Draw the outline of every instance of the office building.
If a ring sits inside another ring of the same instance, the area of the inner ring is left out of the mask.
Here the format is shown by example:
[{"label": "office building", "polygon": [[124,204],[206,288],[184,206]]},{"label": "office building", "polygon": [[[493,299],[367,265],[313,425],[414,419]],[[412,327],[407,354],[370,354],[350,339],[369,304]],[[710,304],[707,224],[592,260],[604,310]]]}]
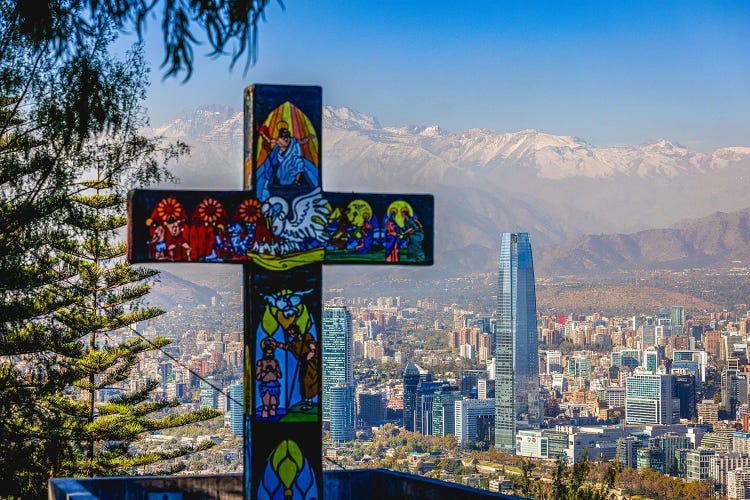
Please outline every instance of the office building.
[{"label": "office building", "polygon": [[355,391],[353,385],[343,384],[338,384],[329,388],[330,394],[330,434],[333,441],[339,443],[353,440],[355,437]]},{"label": "office building", "polygon": [[590,382],[592,373],[591,358],[587,355],[582,355],[578,354],[570,357],[567,362],[568,368],[568,372],[571,377],[580,378]]},{"label": "office building", "polygon": [[657,326],[654,317],[647,317],[644,321],[640,326],[641,334],[641,348],[644,349],[647,347],[656,345],[657,338],[656,327]]},{"label": "office building", "polygon": [[562,362],[562,355],[560,351],[546,351],[546,373],[563,373]]},{"label": "office building", "polygon": [[684,308],[677,306],[672,306],[670,311],[672,331],[673,335],[682,335],[684,329],[685,323],[685,315]]},{"label": "office building", "polygon": [[386,413],[386,401],[384,395],[378,392],[362,392],[357,395],[358,403],[358,422],[363,426],[373,426],[380,425],[385,421]]},{"label": "office building", "polygon": [[708,361],[708,354],[706,351],[692,350],[673,350],[672,355],[673,362],[671,366],[672,370],[681,369],[685,369],[696,374],[696,383],[699,387],[706,382],[706,378]]},{"label": "office building", "polygon": [[696,389],[695,376],[691,373],[673,374],[675,387],[674,393],[680,401],[680,419],[691,420],[697,418],[696,403]]},{"label": "office building", "polygon": [[721,376],[721,391],[722,405],[729,413],[731,419],[737,418],[737,411],[741,404],[748,404],[748,374],[741,371],[735,368],[723,368]]},{"label": "office building", "polygon": [[331,405],[329,397],[330,393],[330,387],[341,384],[348,385],[354,385],[353,368],[353,342],[351,313],[344,307],[325,307],[323,311],[322,324],[322,416],[325,420],[330,419],[330,413]]},{"label": "office building", "polygon": [[243,384],[241,383],[230,386],[229,393],[230,397],[228,402],[230,417],[230,429],[233,436],[244,436],[244,412],[243,403],[244,399]]},{"label": "office building", "polygon": [[486,370],[465,370],[461,372],[461,394],[468,398],[477,398],[477,393],[478,379],[486,377]]},{"label": "office building", "polygon": [[652,347],[650,347],[643,351],[643,363],[642,365],[644,369],[655,374],[661,362],[659,351]]},{"label": "office building", "polygon": [[433,398],[432,413],[433,417],[432,432],[432,436],[442,437],[455,434],[455,401],[460,399],[460,392],[457,386],[453,385],[443,384],[435,392]]},{"label": "office building", "polygon": [[495,381],[484,378],[477,379],[477,399],[495,399]]},{"label": "office building", "polygon": [[612,365],[621,368],[625,366],[629,367],[631,371],[635,370],[637,367],[641,366],[642,350],[638,349],[623,349],[619,351],[611,353],[611,357]]},{"label": "office building", "polygon": [[528,233],[503,233],[501,241],[497,302],[497,321],[495,351],[496,367],[495,382],[495,446],[501,450],[513,453],[515,449],[515,436],[518,429],[539,427],[541,415],[541,404],[539,396],[539,373],[535,286],[532,253]]},{"label": "office building", "polygon": [[201,407],[217,409],[218,407],[218,395],[219,391],[213,387],[216,385],[212,377],[210,377],[200,381],[200,391],[199,395]]},{"label": "office building", "polygon": [[433,405],[435,393],[438,389],[447,384],[446,382],[436,382],[420,381],[416,389],[415,406],[415,431],[425,435],[432,435],[433,431]]},{"label": "office building", "polygon": [[[684,449],[689,449],[693,446],[688,436],[680,435],[676,433],[669,432],[649,439],[647,448],[638,451],[638,470],[648,467],[660,473],[676,476],[680,468],[678,463],[677,454],[677,450]],[[647,459],[641,462],[642,455]]]},{"label": "office building", "polygon": [[426,370],[411,362],[406,365],[403,376],[403,425],[406,430],[412,431],[416,431],[417,406],[417,402],[416,398],[418,386],[420,382],[431,382],[433,379],[431,374]]},{"label": "office building", "polygon": [[466,446],[481,441],[485,441],[492,437],[488,432],[491,428],[495,414],[495,405],[493,400],[464,399],[455,401],[455,434],[460,446]]},{"label": "office building", "polygon": [[686,455],[685,479],[689,481],[706,481],[709,477],[710,458],[716,454],[717,450],[710,448],[699,447],[699,448],[688,451]]},{"label": "office building", "polygon": [[625,467],[636,468],[637,466],[637,451],[648,446],[648,442],[645,436],[627,436],[618,440],[617,445],[619,452],[619,461],[621,466]]},{"label": "office building", "polygon": [[636,371],[636,373],[626,379],[626,397],[625,406],[627,424],[670,424],[679,422],[680,410],[680,402],[675,393],[673,375],[655,374],[643,371]]}]

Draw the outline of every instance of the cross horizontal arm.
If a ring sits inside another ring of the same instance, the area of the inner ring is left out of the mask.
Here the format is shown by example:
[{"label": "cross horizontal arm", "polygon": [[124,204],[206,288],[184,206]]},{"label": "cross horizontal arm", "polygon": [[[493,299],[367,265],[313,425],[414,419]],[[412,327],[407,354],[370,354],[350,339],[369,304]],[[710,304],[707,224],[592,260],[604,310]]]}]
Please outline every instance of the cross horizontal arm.
[{"label": "cross horizontal arm", "polygon": [[316,262],[343,264],[387,264],[432,265],[434,253],[434,200],[432,195],[416,195],[324,192],[316,190],[293,197],[270,196],[261,203],[250,191],[208,191],[136,190],[129,193],[128,258],[131,262],[151,262],[162,261],[185,262],[244,263],[251,261],[269,270],[285,270]]}]

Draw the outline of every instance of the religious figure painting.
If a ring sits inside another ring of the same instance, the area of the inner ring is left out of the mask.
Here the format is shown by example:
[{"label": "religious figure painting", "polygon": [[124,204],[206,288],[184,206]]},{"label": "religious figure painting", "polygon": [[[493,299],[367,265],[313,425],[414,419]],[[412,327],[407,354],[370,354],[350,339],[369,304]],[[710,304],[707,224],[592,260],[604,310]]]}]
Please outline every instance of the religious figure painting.
[{"label": "religious figure painting", "polygon": [[314,277],[299,279],[305,273],[298,270],[287,272],[300,275],[293,282],[296,286],[291,287],[286,279],[284,287],[279,287],[279,278],[265,275],[255,277],[253,301],[258,310],[254,342],[257,362],[251,368],[255,387],[255,398],[253,412],[255,420],[291,422],[319,421],[321,352],[319,342],[319,324],[318,315],[320,300]]},{"label": "religious figure painting", "polygon": [[297,186],[311,189],[319,187],[318,161],[319,157],[317,132],[305,113],[289,102],[285,102],[271,112],[258,130],[259,140],[257,147],[256,197],[263,202],[270,197],[272,189],[283,186]]},{"label": "religious figure painting", "polygon": [[403,263],[428,265],[432,263],[433,241],[432,234],[433,212],[433,201],[431,196],[423,195],[414,195],[408,196],[371,194],[348,195],[344,193],[328,193],[326,197],[330,205],[329,214],[326,230],[329,234],[326,246],[326,262],[389,263],[396,264]]},{"label": "religious figure painting", "polygon": [[320,87],[254,85],[245,90],[245,187],[252,190],[259,201],[263,202],[275,195],[294,197],[321,187],[321,144],[320,140],[322,95]]},{"label": "religious figure painting", "polygon": [[133,261],[210,262],[245,262],[251,260],[270,270],[283,270],[323,260],[328,236],[325,227],[329,214],[328,202],[321,196],[320,187],[306,193],[301,193],[289,200],[281,196],[271,196],[262,203],[244,191],[209,192],[205,191],[185,191],[177,192],[136,190],[130,194],[129,255]]}]

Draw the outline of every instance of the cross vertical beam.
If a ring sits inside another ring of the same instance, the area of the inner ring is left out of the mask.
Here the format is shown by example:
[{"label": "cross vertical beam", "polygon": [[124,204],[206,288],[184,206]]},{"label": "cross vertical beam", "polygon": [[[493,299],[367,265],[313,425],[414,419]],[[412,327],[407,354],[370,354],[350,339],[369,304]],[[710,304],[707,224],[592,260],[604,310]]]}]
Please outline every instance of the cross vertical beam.
[{"label": "cross vertical beam", "polygon": [[[253,363],[245,365],[245,393],[250,392],[252,406],[245,408],[247,427],[245,433],[245,498],[322,498],[322,430],[320,389],[322,385],[321,310],[321,267],[319,263],[288,269],[273,270],[252,264],[244,264],[243,275],[251,296],[245,303],[245,355],[249,355]],[[244,187],[255,195],[269,213],[289,212],[290,206],[320,189],[321,167],[322,93],[320,87],[305,87],[256,85],[245,88],[244,107]],[[315,256],[304,257],[304,242],[294,252],[300,252],[302,263],[316,260]],[[264,244],[274,247],[272,222],[272,233]]]}]

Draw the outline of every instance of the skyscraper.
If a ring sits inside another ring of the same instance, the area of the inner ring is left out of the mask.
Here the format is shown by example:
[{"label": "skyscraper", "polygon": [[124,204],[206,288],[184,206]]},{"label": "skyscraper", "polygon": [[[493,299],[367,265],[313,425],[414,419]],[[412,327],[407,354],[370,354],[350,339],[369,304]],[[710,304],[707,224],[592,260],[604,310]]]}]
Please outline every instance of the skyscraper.
[{"label": "skyscraper", "polygon": [[670,312],[672,331],[673,335],[682,335],[684,330],[685,322],[685,313],[683,307],[676,306],[672,306]]},{"label": "skyscraper", "polygon": [[403,375],[403,425],[406,430],[413,431],[417,430],[416,420],[417,416],[417,389],[420,382],[432,382],[432,375],[426,370],[411,362],[406,365]]},{"label": "skyscraper", "polygon": [[455,409],[454,402],[460,398],[459,388],[454,385],[452,386],[447,384],[442,386],[435,392],[433,400],[433,412],[432,435],[442,437],[455,433]]},{"label": "skyscraper", "polygon": [[338,384],[330,387],[330,431],[332,440],[339,443],[353,440],[355,437],[355,425],[356,415],[354,386],[346,384]]},{"label": "skyscraper", "polygon": [[231,431],[232,435],[237,436],[244,436],[244,415],[243,400],[244,396],[243,389],[243,384],[241,383],[230,386],[230,396],[229,407]]},{"label": "skyscraper", "polygon": [[495,348],[496,367],[495,428],[495,447],[513,454],[515,448],[515,434],[518,429],[538,427],[540,422],[541,408],[539,397],[539,373],[535,286],[531,248],[528,233],[503,233],[501,240],[497,303],[497,324]]},{"label": "skyscraper", "polygon": [[354,385],[353,372],[353,353],[352,320],[351,313],[344,307],[325,307],[323,311],[322,324],[322,417],[328,421],[331,417],[331,409],[330,388],[339,384]]}]

